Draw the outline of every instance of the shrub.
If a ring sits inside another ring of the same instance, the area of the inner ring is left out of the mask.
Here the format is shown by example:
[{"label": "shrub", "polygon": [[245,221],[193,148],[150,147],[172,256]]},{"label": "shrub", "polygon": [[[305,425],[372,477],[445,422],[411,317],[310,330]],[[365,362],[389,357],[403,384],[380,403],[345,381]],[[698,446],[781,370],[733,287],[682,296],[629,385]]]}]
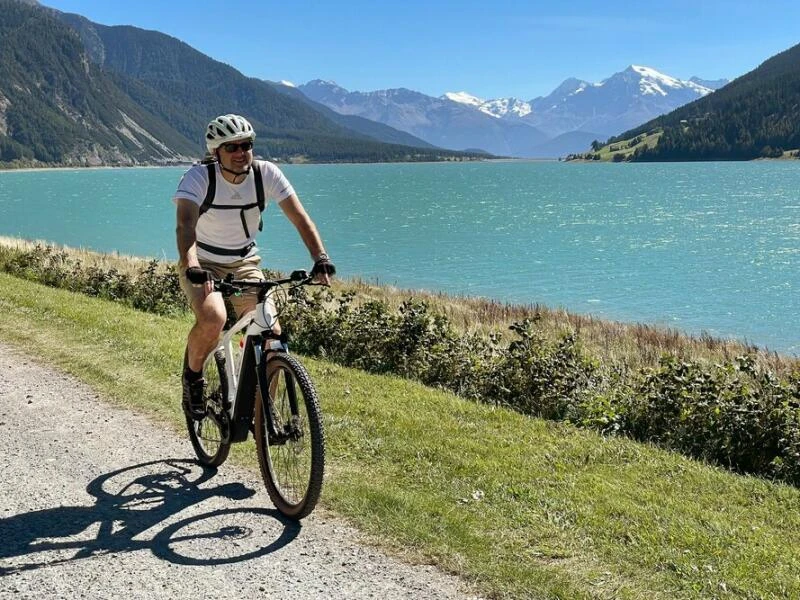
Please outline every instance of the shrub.
[{"label": "shrub", "polygon": [[[282,322],[295,350],[375,373],[396,374],[479,401],[506,406],[526,414],[569,422],[605,433],[627,435],[742,472],[763,475],[800,486],[800,372],[781,378],[757,365],[752,356],[741,356],[720,364],[707,364],[664,353],[656,367],[635,368],[601,361],[586,355],[575,330],[548,337],[543,333],[540,315],[511,324],[509,341],[498,333],[487,335],[458,331],[444,315],[434,313],[427,302],[409,297],[395,310],[384,301],[359,299],[353,291],[336,295],[329,289],[291,289],[292,302],[278,302]],[[64,251],[39,245],[27,251],[0,246],[0,268],[19,277],[124,303],[141,310],[167,315],[189,309],[178,284],[177,267],[152,261],[132,275],[98,266],[85,266]]]},{"label": "shrub", "polygon": [[490,396],[524,413],[555,420],[575,419],[585,395],[592,389],[595,367],[578,349],[576,334],[570,333],[553,342],[547,341],[537,327],[540,317],[512,324],[511,329],[519,338],[509,343],[498,362],[487,383]]},{"label": "shrub", "polygon": [[788,381],[779,381],[772,373],[756,368],[752,357],[743,356],[725,364],[708,366],[669,355],[663,357],[659,368],[644,371],[636,393],[628,398],[632,403],[628,410],[628,432],[637,439],[654,442],[666,447],[746,473],[772,475],[799,484],[800,450],[800,403],[796,376]]},{"label": "shrub", "polygon": [[129,301],[131,306],[140,310],[164,315],[171,314],[188,310],[188,304],[181,288],[176,265],[172,264],[165,267],[155,260],[151,260],[143,271],[138,274],[132,287],[129,292]]},{"label": "shrub", "polygon": [[87,295],[120,302],[141,310],[162,314],[170,314],[185,311],[188,307],[180,287],[175,265],[164,265],[154,260],[149,262],[146,267],[133,274],[123,273],[114,267],[106,268],[96,265],[85,266],[65,251],[37,244],[29,250],[0,247],[0,268],[13,275],[50,286],[80,292]]}]

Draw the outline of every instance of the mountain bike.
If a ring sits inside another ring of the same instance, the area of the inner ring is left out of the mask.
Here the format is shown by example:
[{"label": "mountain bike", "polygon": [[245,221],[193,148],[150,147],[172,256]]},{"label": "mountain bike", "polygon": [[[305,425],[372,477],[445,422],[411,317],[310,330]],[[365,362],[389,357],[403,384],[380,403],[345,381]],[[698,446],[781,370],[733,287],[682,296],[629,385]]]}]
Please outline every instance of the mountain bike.
[{"label": "mountain bike", "polygon": [[280,512],[290,518],[300,519],[311,513],[319,498],[323,482],[325,451],[322,417],[316,390],[308,373],[298,360],[289,354],[285,336],[277,336],[273,331],[278,315],[275,301],[279,295],[284,302],[291,301],[290,291],[296,287],[313,284],[313,278],[305,271],[295,271],[287,278],[262,281],[224,279],[214,281],[214,289],[226,297],[253,289],[257,292],[257,306],[233,323],[226,325],[217,348],[209,355],[202,368],[206,384],[204,392],[204,416],[199,419],[186,416],[190,439],[200,464],[217,468],[227,459],[232,444],[246,441],[250,432],[254,435],[260,469],[269,497]]}]

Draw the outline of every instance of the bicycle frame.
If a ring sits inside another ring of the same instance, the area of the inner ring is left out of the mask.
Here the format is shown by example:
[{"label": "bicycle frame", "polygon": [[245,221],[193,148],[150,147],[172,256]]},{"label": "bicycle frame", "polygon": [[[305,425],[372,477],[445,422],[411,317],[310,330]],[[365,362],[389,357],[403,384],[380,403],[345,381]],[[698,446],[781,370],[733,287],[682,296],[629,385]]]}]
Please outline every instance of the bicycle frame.
[{"label": "bicycle frame", "polygon": [[[206,359],[206,363],[215,360],[214,355],[221,350],[225,358],[225,370],[227,382],[227,392],[223,408],[227,411],[231,426],[230,435],[230,442],[241,442],[247,439],[252,421],[254,408],[253,403],[248,401],[254,397],[257,377],[260,390],[267,390],[266,374],[264,369],[259,368],[262,361],[266,359],[264,348],[264,340],[273,336],[272,332],[277,319],[270,306],[268,293],[265,299],[257,304],[255,309],[247,312],[231,327],[224,331],[216,348]],[[234,337],[243,333],[241,351],[238,356],[234,353],[233,342]],[[269,430],[274,434],[274,425],[267,410]]]}]

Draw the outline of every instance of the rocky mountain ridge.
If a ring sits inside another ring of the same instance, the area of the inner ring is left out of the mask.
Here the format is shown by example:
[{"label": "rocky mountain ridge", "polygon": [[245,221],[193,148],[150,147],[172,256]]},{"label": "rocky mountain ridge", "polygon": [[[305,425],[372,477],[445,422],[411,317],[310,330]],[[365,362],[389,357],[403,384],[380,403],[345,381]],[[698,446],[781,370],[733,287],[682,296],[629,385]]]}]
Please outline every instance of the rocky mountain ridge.
[{"label": "rocky mountain ridge", "polygon": [[[331,81],[315,80],[296,87],[305,95],[341,114],[356,115],[387,124],[434,144],[452,148],[481,148],[491,153],[525,157],[553,157],[586,150],[593,139],[605,139],[704,96],[724,84],[725,80],[713,82],[699,79],[680,80],[648,67],[632,65],[600,82],[592,83],[574,78],[567,79],[547,96],[526,100],[509,97],[484,100],[466,92],[449,92],[437,98],[403,88],[363,92],[349,91]],[[518,129],[517,125],[525,125],[531,129]]]}]

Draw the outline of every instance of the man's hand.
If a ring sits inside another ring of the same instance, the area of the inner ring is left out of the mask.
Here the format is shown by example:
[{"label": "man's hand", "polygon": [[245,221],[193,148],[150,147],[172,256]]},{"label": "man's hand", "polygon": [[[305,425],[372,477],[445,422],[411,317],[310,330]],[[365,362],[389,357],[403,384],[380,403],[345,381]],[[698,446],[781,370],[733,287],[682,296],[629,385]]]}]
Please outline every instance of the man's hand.
[{"label": "man's hand", "polygon": [[214,291],[213,276],[210,272],[197,266],[193,266],[186,269],[185,273],[188,280],[194,287],[204,287],[204,298]]},{"label": "man's hand", "polygon": [[188,267],[185,273],[188,280],[194,285],[202,285],[212,280],[212,274],[208,271],[205,270],[200,267]]},{"label": "man's hand", "polygon": [[335,266],[328,256],[327,254],[320,254],[317,258],[312,269],[311,274],[317,282],[323,285],[330,286],[330,279],[336,272]]}]

